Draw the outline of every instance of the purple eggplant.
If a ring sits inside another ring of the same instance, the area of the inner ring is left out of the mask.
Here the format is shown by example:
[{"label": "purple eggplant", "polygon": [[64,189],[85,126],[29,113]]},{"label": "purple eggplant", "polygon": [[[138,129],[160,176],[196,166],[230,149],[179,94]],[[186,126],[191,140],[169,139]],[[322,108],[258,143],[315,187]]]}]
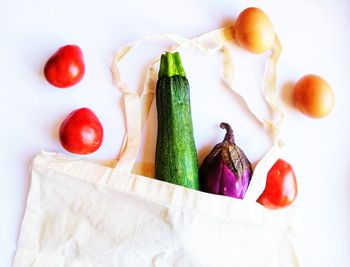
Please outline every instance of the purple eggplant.
[{"label": "purple eggplant", "polygon": [[252,175],[252,171],[251,164],[244,153],[234,142],[233,130],[229,124],[224,122],[220,124],[221,129],[226,129],[226,134],[223,141],[215,146],[210,153],[204,160],[199,170],[199,176],[200,190],[205,192],[243,199],[249,185]]}]

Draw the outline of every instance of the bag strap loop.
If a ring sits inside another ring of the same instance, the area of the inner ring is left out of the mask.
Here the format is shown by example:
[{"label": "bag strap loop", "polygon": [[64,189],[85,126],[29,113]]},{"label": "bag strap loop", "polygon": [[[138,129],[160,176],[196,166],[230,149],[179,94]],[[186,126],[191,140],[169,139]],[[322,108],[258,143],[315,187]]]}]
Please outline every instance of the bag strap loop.
[{"label": "bag strap loop", "polygon": [[[118,65],[125,57],[129,53],[137,46],[146,41],[165,39],[172,41],[175,45],[169,51],[173,51],[181,47],[194,51],[198,51],[204,54],[209,55],[217,52],[221,53],[223,60],[223,78],[229,88],[237,94],[243,101],[246,105],[248,109],[258,122],[266,127],[271,137],[273,143],[272,147],[257,166],[255,172],[262,166],[271,165],[271,159],[275,158],[283,144],[280,138],[280,132],[284,122],[284,115],[278,104],[276,89],[276,65],[280,55],[282,47],[276,34],[273,47],[271,49],[271,54],[266,63],[265,68],[263,93],[265,101],[271,110],[273,117],[279,118],[274,121],[262,118],[257,115],[249,101],[245,98],[243,93],[239,92],[234,85],[234,67],[233,58],[230,51],[229,45],[234,39],[234,35],[233,26],[231,25],[204,34],[191,40],[178,35],[172,34],[157,35],[146,37],[133,44],[119,50],[114,57],[112,65],[112,74],[117,87],[124,96],[125,109],[127,130],[120,153],[119,162],[114,169],[130,172],[136,161],[141,143],[141,135],[154,98],[155,88],[157,77],[155,66],[159,61],[159,57],[153,60],[148,69],[146,76],[146,81],[141,96],[132,92],[122,80]],[[264,175],[251,184],[248,190],[245,198],[255,201],[264,188],[266,181],[266,175]]]}]

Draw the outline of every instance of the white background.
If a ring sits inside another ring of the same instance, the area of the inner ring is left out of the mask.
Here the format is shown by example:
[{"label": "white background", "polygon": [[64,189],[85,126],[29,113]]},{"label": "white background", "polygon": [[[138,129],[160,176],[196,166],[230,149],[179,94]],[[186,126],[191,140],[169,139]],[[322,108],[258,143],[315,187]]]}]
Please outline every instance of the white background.
[{"label": "white background", "polygon": [[[170,32],[192,37],[233,22],[241,10],[249,6],[259,6],[268,13],[283,44],[283,51],[278,67],[278,89],[282,107],[286,114],[287,121],[283,137],[286,144],[286,157],[292,164],[297,174],[300,189],[297,203],[303,208],[304,266],[350,266],[350,104],[349,74],[350,66],[350,0],[308,0],[268,1],[228,0],[128,1],[43,1],[0,0],[0,120],[1,124],[0,139],[0,267],[11,267],[30,181],[29,163],[40,150],[64,152],[56,136],[60,123],[70,111],[85,106],[94,110],[104,126],[105,136],[103,147],[88,157],[98,159],[113,159],[117,157],[125,130],[121,95],[113,85],[109,68],[114,51],[146,35]],[[222,84],[221,77],[221,61],[218,55],[207,57],[184,51],[183,61],[191,86],[192,109],[195,135],[200,161],[213,146],[223,138],[224,133],[217,125],[222,121],[227,121],[233,126],[237,143],[246,153],[252,162],[256,162],[269,147],[269,140],[265,132],[247,113],[239,99]],[[319,74],[332,85],[336,98],[335,108],[329,116],[320,120],[312,120],[300,114],[293,108],[290,97],[293,84],[302,76],[309,73]],[[42,72],[46,59],[61,46],[70,43],[78,44],[83,50],[87,69],[84,79],[77,86],[64,90],[52,87],[45,81]],[[260,91],[265,55],[252,55],[236,47],[235,54],[237,86],[245,90],[257,109],[265,114]],[[123,74],[130,87],[141,88],[145,66],[150,60],[164,51],[167,43],[151,43],[139,48],[123,66]],[[146,134],[148,141],[140,156],[141,160],[152,161],[153,157],[156,123],[153,107]]]}]

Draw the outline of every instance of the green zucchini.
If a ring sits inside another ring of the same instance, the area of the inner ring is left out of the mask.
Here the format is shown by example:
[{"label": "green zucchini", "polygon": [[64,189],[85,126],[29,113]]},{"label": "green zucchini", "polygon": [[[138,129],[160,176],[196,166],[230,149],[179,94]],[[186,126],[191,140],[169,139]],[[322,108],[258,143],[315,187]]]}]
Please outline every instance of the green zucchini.
[{"label": "green zucchini", "polygon": [[198,167],[197,153],[194,139],[190,103],[190,90],[188,81],[178,52],[172,53],[167,52],[161,56],[160,66],[156,88],[156,101],[158,124],[155,163],[155,174],[156,179],[199,190]]}]

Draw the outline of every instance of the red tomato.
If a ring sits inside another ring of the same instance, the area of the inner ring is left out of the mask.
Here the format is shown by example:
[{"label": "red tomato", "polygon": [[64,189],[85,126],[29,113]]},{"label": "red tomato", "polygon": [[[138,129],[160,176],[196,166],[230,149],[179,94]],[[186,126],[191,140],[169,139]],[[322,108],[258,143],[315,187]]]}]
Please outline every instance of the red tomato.
[{"label": "red tomato", "polygon": [[90,109],[86,108],[82,108],[75,110],[68,115],[62,123],[59,130],[59,138],[62,145],[67,151],[78,154],[88,154],[94,152],[101,146],[103,139],[103,129],[102,125],[97,117]]},{"label": "red tomato", "polygon": [[292,167],[289,163],[279,158],[269,171],[267,177],[266,185],[265,189],[258,199],[257,202],[270,209],[276,209],[285,207],[292,203],[295,199],[298,191],[296,177]]},{"label": "red tomato", "polygon": [[51,56],[46,63],[44,69],[44,75],[48,82],[54,86],[61,88],[65,88],[76,84],[82,79],[85,73],[85,66],[81,49],[75,45],[66,45],[57,50],[56,53]]}]

